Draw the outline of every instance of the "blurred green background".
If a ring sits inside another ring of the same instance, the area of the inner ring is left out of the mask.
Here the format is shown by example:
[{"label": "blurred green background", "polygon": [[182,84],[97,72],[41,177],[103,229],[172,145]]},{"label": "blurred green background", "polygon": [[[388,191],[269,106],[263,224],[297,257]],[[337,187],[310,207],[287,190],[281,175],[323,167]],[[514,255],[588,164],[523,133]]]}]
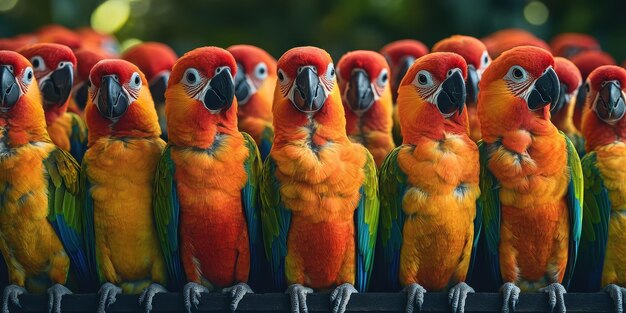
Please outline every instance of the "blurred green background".
[{"label": "blurred green background", "polygon": [[332,1],[310,0],[213,0],[207,1],[175,0],[0,0],[0,36],[4,37],[34,30],[47,23],[58,23],[69,27],[92,26],[98,29],[106,29],[118,37],[123,47],[138,41],[161,41],[169,44],[180,54],[199,46],[212,45],[226,47],[233,44],[244,43],[258,45],[277,57],[292,46],[313,45],[323,47],[337,58],[347,51],[357,49],[378,49],[388,42],[403,38],[415,38],[431,46],[439,39],[458,33],[482,37],[496,30],[509,27],[525,28],[548,42],[554,34],[568,31],[589,33],[599,40],[603,48],[619,61],[626,59],[626,1],[592,0],[474,0],[336,0]]}]

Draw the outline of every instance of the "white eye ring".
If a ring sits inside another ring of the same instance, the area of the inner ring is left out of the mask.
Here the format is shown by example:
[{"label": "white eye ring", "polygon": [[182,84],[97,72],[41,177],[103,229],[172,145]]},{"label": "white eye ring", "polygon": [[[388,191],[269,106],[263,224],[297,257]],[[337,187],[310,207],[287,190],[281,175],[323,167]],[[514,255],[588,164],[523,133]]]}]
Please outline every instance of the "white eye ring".
[{"label": "white eye ring", "polygon": [[282,69],[279,69],[277,72],[278,80],[280,84],[285,84],[289,82],[289,79],[285,73]]},{"label": "white eye ring", "polygon": [[69,62],[61,61],[63,62],[59,62],[57,68],[64,68],[62,67],[68,66],[72,67],[72,64],[73,63]]},{"label": "white eye ring", "polygon": [[188,68],[185,72],[183,76],[182,81],[186,84],[190,86],[194,86],[199,84],[201,81],[200,75],[198,71],[194,68]]},{"label": "white eye ring", "polygon": [[480,64],[480,68],[485,68],[490,62],[490,58],[488,53],[489,52],[485,50],[482,55],[481,58]]},{"label": "white eye ring", "polygon": [[33,70],[31,67],[27,67],[24,71],[23,77],[22,80],[25,85],[29,85],[33,82],[34,76]]},{"label": "white eye ring", "polygon": [[513,65],[509,70],[507,74],[507,76],[511,81],[519,83],[526,81],[528,77],[528,74],[526,70],[520,66],[516,65]]},{"label": "white eye ring", "polygon": [[257,79],[262,81],[263,80],[268,77],[268,70],[267,65],[263,62],[261,62],[257,64],[254,69],[254,75]]},{"label": "white eye ring", "polygon": [[131,77],[129,84],[131,88],[135,89],[139,89],[142,85],[142,81],[140,76],[139,73],[135,72],[134,72]]},{"label": "white eye ring", "polygon": [[326,75],[328,80],[334,80],[336,73],[333,63],[329,63],[327,68]]},{"label": "white eye ring", "polygon": [[46,69],[46,65],[44,59],[40,56],[33,56],[30,61],[33,66],[33,70],[38,71],[42,71]]},{"label": "white eye ring", "polygon": [[419,87],[429,87],[433,85],[433,81],[431,73],[426,70],[422,70],[417,73],[417,74],[415,78],[415,81]]},{"label": "white eye ring", "polygon": [[379,87],[383,87],[387,84],[389,80],[389,76],[388,71],[387,69],[382,69],[376,81]]}]

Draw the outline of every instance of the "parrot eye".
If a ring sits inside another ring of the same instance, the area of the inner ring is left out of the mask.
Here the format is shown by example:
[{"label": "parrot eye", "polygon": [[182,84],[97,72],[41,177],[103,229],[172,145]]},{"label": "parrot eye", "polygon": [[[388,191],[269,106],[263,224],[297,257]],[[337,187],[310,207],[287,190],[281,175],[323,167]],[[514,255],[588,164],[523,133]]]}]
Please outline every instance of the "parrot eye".
[{"label": "parrot eye", "polygon": [[377,79],[377,83],[380,87],[384,87],[387,84],[389,77],[387,69],[383,69],[380,73]]},{"label": "parrot eye", "polygon": [[480,67],[482,68],[486,67],[489,63],[490,60],[489,55],[487,51],[484,51],[481,58],[481,63]]},{"label": "parrot eye", "polygon": [[289,79],[282,69],[279,69],[278,72],[278,77],[279,83],[283,85],[288,83],[289,81]]},{"label": "parrot eye", "polygon": [[527,72],[520,66],[515,65],[511,67],[507,75],[509,79],[515,82],[522,82],[526,80],[528,76]]},{"label": "parrot eye", "polygon": [[27,67],[24,71],[23,79],[22,79],[24,84],[26,85],[30,85],[32,82],[34,77],[33,70],[31,67]]},{"label": "parrot eye", "polygon": [[333,63],[330,63],[327,68],[326,74],[329,81],[330,80],[334,80],[336,72],[335,73],[335,69]]},{"label": "parrot eye", "polygon": [[130,83],[131,88],[135,89],[139,89],[141,87],[142,83],[139,73],[135,72],[134,72],[131,77],[130,81],[129,85]]},{"label": "parrot eye", "polygon": [[62,68],[66,66],[71,66],[71,62],[59,62],[57,67],[60,68]]},{"label": "parrot eye", "polygon": [[433,81],[432,76],[429,72],[425,70],[420,70],[422,71],[419,71],[416,77],[417,82],[419,86],[424,87],[428,87],[433,85]]},{"label": "parrot eye", "polygon": [[185,71],[183,78],[183,82],[188,85],[193,86],[199,84],[201,79],[200,80],[200,75],[198,71],[194,68],[190,68]]},{"label": "parrot eye", "polygon": [[30,61],[33,66],[34,70],[38,71],[42,71],[46,69],[45,63],[42,57],[40,56],[34,56]]},{"label": "parrot eye", "polygon": [[254,74],[256,78],[260,80],[264,80],[268,75],[268,71],[267,66],[264,62],[261,62],[257,64],[254,70]]}]

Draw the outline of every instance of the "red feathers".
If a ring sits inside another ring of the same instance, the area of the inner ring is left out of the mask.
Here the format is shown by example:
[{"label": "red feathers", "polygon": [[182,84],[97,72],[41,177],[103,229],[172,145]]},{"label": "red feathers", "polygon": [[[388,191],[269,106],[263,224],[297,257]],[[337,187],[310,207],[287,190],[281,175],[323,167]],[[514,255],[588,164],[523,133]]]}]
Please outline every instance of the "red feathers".
[{"label": "red feathers", "polygon": [[242,65],[246,72],[252,72],[254,68],[259,62],[263,62],[267,65],[267,69],[270,76],[276,75],[276,60],[268,53],[264,50],[260,48],[250,45],[235,45],[228,48],[227,49],[233,56],[237,61],[238,63]]},{"label": "red feathers", "polygon": [[458,35],[455,35],[437,42],[433,47],[432,52],[453,52],[462,56],[466,61],[468,65],[472,65],[477,69],[489,61],[485,62],[484,58],[489,56],[484,54],[487,50],[486,46],[481,41],[474,37]]},{"label": "red feathers", "polygon": [[555,66],[554,68],[560,82],[566,85],[568,89],[567,92],[569,94],[573,93],[582,83],[582,77],[578,69],[572,62],[567,59],[560,57],[554,57]]},{"label": "red feathers", "polygon": [[386,61],[382,55],[372,51],[360,50],[356,51],[353,51],[346,54],[339,60],[337,68],[340,78],[344,80],[349,80],[353,69],[358,68],[364,69],[373,83],[376,80],[383,69],[389,70]]},{"label": "red feathers", "polygon": [[90,73],[90,79],[95,87],[99,87],[102,77],[109,75],[115,75],[118,77],[120,84],[124,85],[128,83],[133,73],[138,72],[142,80],[142,85],[146,85],[146,80],[144,76],[140,70],[133,64],[129,62],[124,60],[112,59],[106,59],[98,62],[92,69]]},{"label": "red feathers", "polygon": [[587,51],[579,54],[571,58],[571,61],[577,66],[581,73],[583,80],[586,80],[590,73],[597,68],[603,65],[615,65],[616,63],[615,59],[610,55],[604,52],[600,51]]},{"label": "red feathers", "polygon": [[176,53],[168,46],[164,44],[156,42],[147,42],[145,43],[139,44],[131,48],[122,55],[121,58],[137,65],[146,76],[149,81],[163,71],[170,71],[177,59]]},{"label": "red feathers", "polygon": [[76,72],[77,74],[77,78],[75,82],[85,81],[89,79],[89,75],[92,68],[101,60],[107,58],[103,55],[94,51],[86,49],[79,49],[74,52],[77,60],[77,68]]},{"label": "red feathers", "polygon": [[514,65],[522,66],[532,77],[537,78],[542,75],[546,68],[550,66],[554,66],[554,60],[550,52],[544,49],[532,46],[519,46],[505,52],[489,66],[489,70],[485,71],[480,84],[481,86],[485,83],[489,83],[495,80],[500,79],[506,75],[510,67]]},{"label": "red feathers", "polygon": [[55,70],[60,62],[71,62],[74,68],[76,67],[77,61],[75,56],[71,49],[65,45],[50,43],[42,43],[31,45],[20,50],[19,52],[32,62],[32,58],[39,55],[43,60],[45,64],[45,70],[39,71],[34,67],[37,77],[42,76],[53,70]]},{"label": "red feathers", "polygon": [[407,56],[411,56],[416,59],[428,53],[429,51],[428,47],[421,42],[416,40],[409,39],[405,39],[392,42],[384,46],[380,51],[381,54],[386,57],[390,64],[392,66],[396,65],[403,57]]},{"label": "red feathers", "polygon": [[[215,47],[201,47],[186,53],[175,63],[169,80],[168,87],[178,83],[181,79],[186,69],[190,67],[196,68],[201,74],[208,78],[215,76],[215,71],[218,67],[227,66],[230,68],[233,77],[236,75],[237,69],[235,60],[229,52],[221,48]],[[208,58],[206,55],[211,55],[214,57]]]},{"label": "red feathers", "polygon": [[552,51],[555,56],[559,56],[563,57],[570,58],[579,53],[584,51],[593,50],[600,50],[600,46],[597,40],[593,37],[585,34],[577,33],[563,33],[558,35],[553,38],[550,44]]},{"label": "red feathers", "polygon": [[461,69],[463,78],[467,78],[467,68],[465,60],[458,54],[446,52],[434,52],[418,59],[409,70],[402,81],[400,86],[411,84],[420,70],[428,70],[436,81],[441,82],[446,79],[449,69],[457,68]]}]

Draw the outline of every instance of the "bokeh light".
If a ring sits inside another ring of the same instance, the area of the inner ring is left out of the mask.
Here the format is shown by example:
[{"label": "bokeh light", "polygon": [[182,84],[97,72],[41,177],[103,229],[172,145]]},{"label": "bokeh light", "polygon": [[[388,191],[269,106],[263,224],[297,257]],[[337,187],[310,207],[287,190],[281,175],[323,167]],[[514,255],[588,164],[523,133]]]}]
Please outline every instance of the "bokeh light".
[{"label": "bokeh light", "polygon": [[130,6],[127,1],[117,0],[109,0],[104,2],[94,10],[91,16],[91,26],[96,30],[107,34],[111,34],[121,29],[128,20],[131,12]]},{"label": "bokeh light", "polygon": [[548,19],[549,15],[549,11],[545,4],[541,2],[537,1],[531,1],[525,6],[524,11],[524,16],[526,20],[529,24],[536,25],[541,25],[545,24]]},{"label": "bokeh light", "polygon": [[18,1],[19,0],[0,0],[0,12],[5,12],[10,10],[14,8],[16,5]]}]

